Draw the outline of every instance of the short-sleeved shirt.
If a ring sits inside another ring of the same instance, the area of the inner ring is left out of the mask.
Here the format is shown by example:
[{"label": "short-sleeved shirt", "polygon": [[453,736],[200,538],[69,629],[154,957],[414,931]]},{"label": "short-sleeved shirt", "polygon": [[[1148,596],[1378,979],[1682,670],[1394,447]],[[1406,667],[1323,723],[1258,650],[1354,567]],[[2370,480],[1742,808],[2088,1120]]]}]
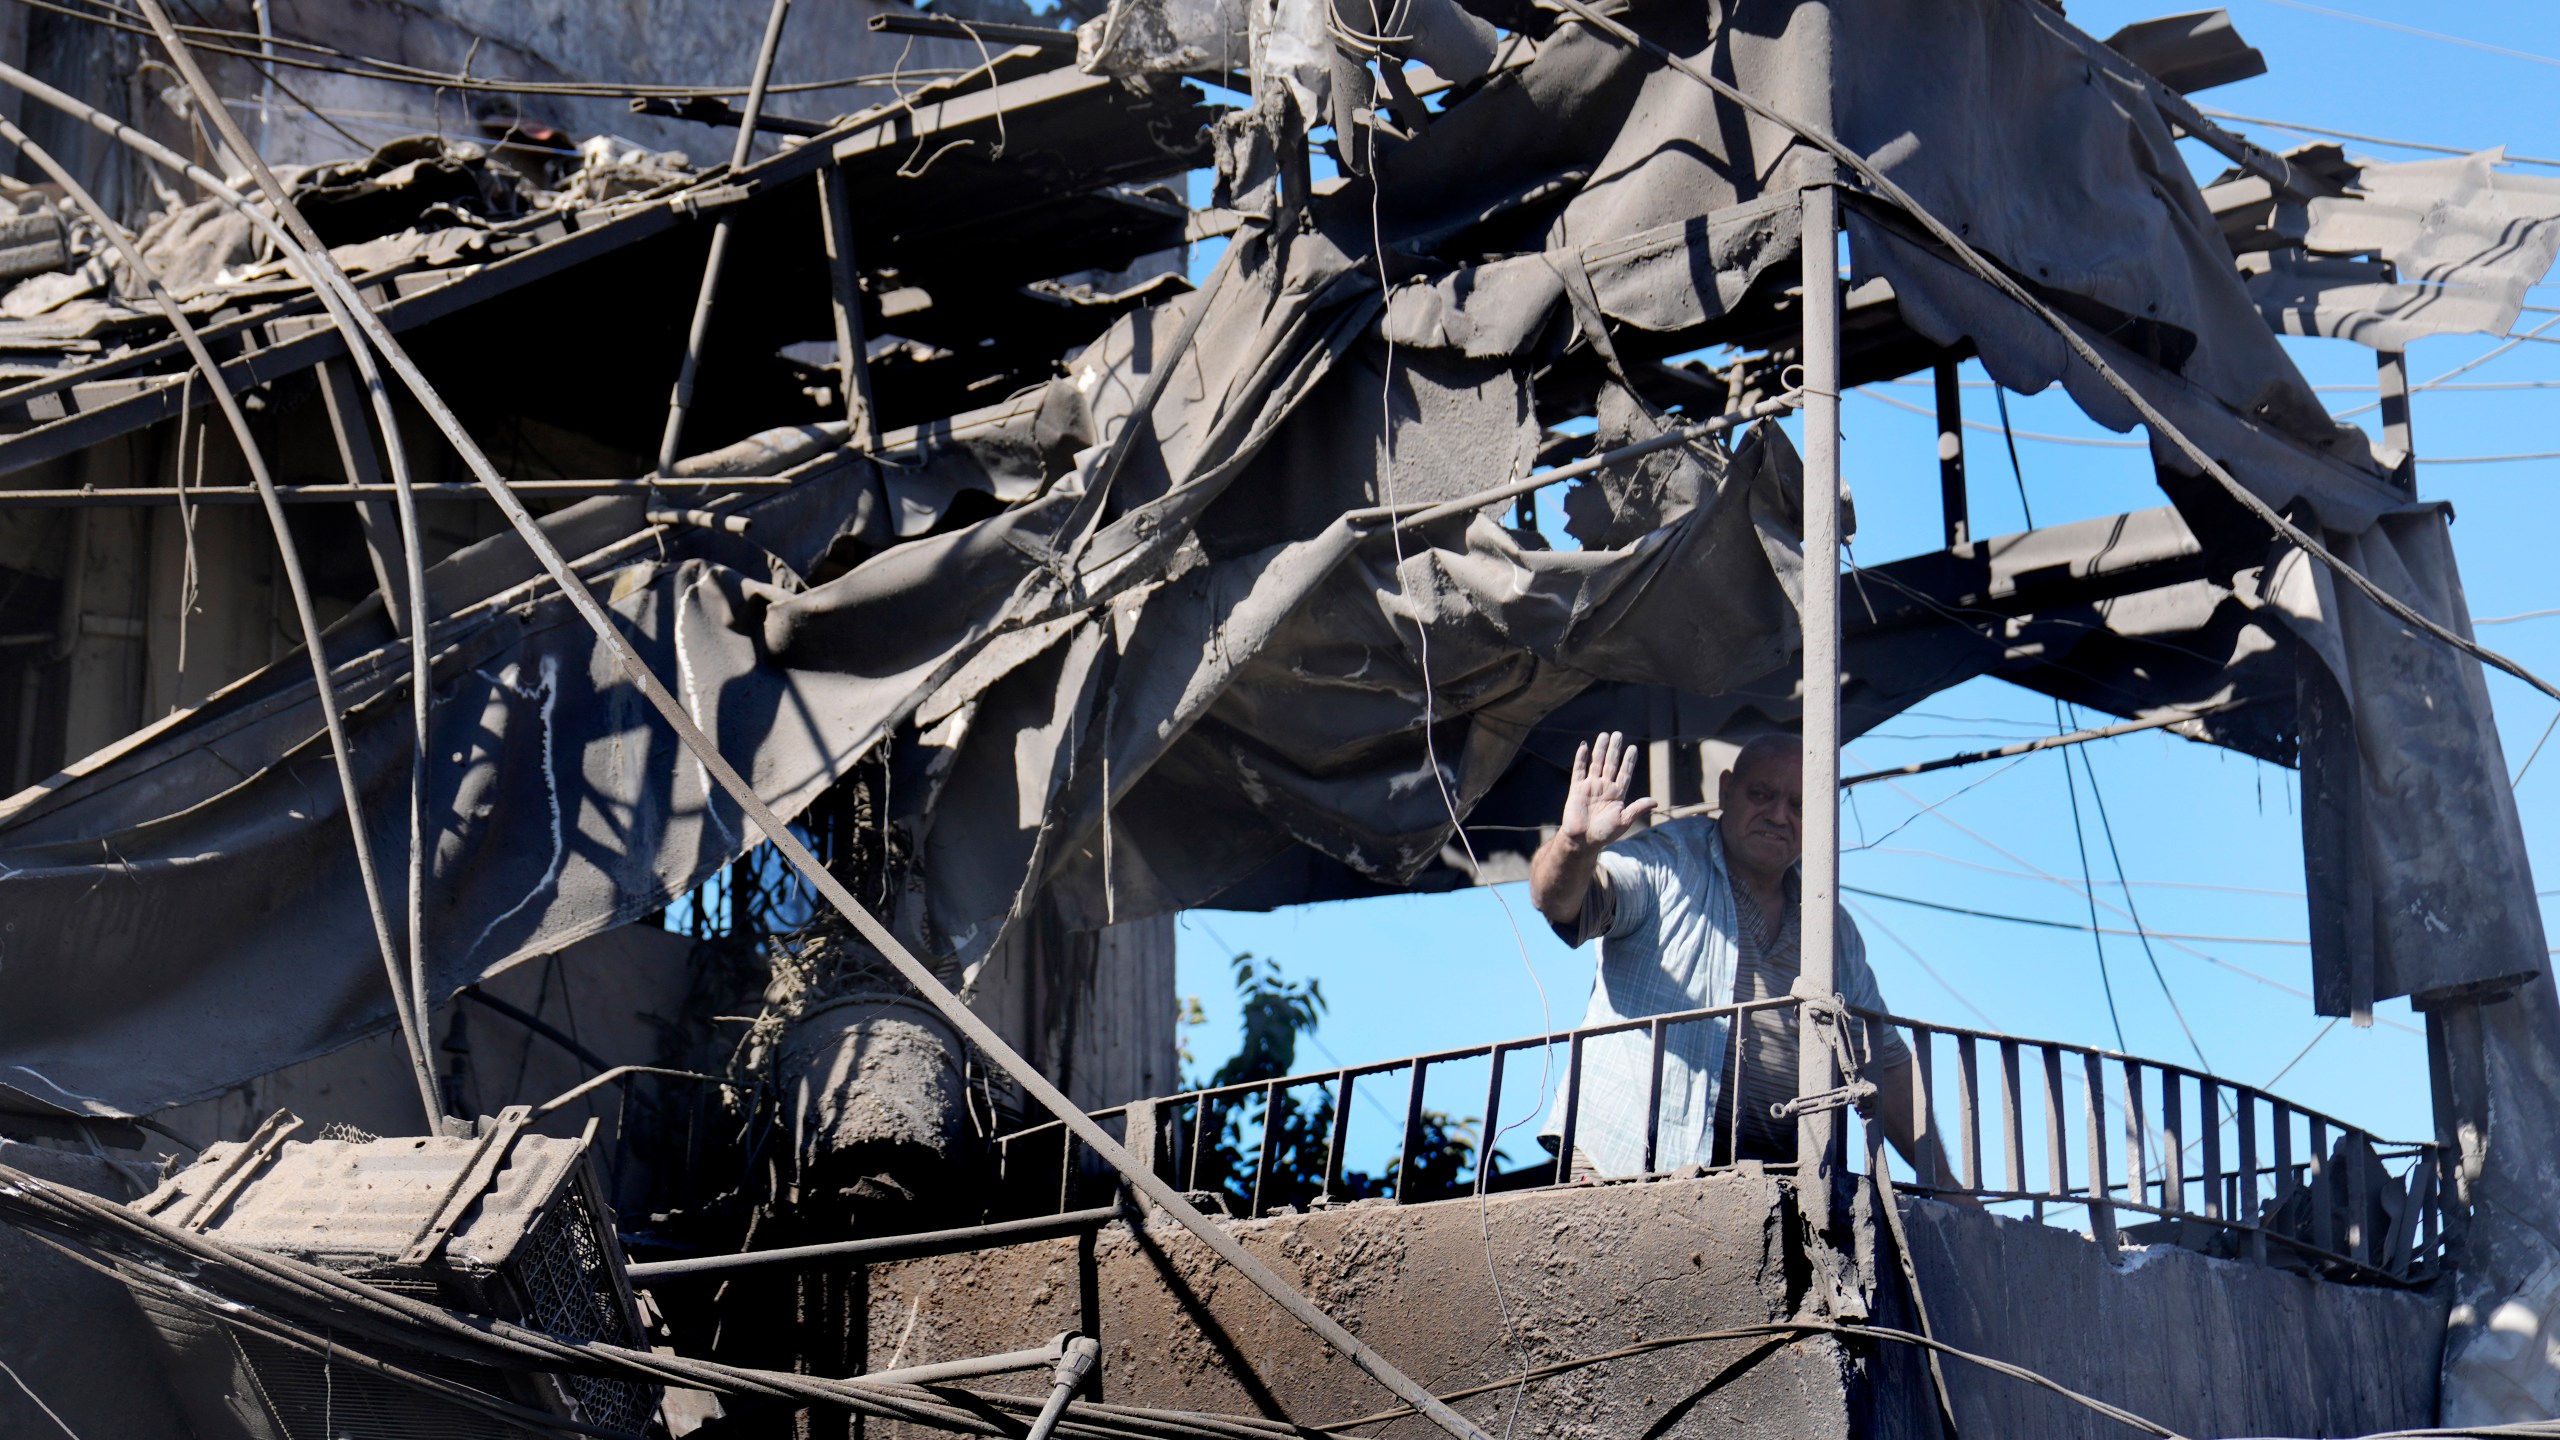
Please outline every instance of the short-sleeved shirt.
[{"label": "short-sleeved shirt", "polygon": [[[1746,928],[1715,820],[1701,815],[1662,824],[1610,847],[1599,859],[1609,885],[1591,887],[1579,926],[1557,928],[1568,944],[1602,941],[1584,1027],[1787,994],[1797,973],[1794,904],[1774,924]],[[1652,1040],[1643,1028],[1586,1041],[1573,1141],[1602,1176],[1643,1174]],[[1675,1024],[1665,1034],[1659,1123],[1652,1169],[1712,1163],[1718,1108],[1732,1055],[1727,1021],[1712,1019]],[[1765,1108],[1768,1098],[1794,1095],[1797,1011],[1785,1007],[1752,1017],[1739,1058],[1749,1070],[1732,1099]],[[1856,927],[1846,912],[1837,912],[1835,981],[1845,1002],[1856,1009],[1885,1010]],[[1879,1025],[1865,1039],[1870,1072],[1907,1060],[1909,1052],[1893,1028]],[[1746,1122],[1735,1135],[1740,1154],[1783,1158],[1775,1126]],[[1566,1092],[1562,1080],[1542,1134],[1560,1139]]]}]

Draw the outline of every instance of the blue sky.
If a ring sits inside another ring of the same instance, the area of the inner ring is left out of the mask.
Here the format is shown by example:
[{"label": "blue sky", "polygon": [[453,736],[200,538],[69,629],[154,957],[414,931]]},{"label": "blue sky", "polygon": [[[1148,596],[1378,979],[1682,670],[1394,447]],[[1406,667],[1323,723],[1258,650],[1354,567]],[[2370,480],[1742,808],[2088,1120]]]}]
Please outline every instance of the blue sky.
[{"label": "blue sky", "polygon": [[[2153,943],[2161,980],[2134,938],[2104,940],[2125,1044],[2133,1053],[2192,1064],[2199,1048],[2215,1073],[2257,1085],[2286,1070],[2276,1092],[2396,1139],[2430,1136],[2424,1043],[2405,1002],[2385,1005],[2371,1030],[2328,1024],[2294,993],[2310,988],[2294,774],[2154,732],[2087,746],[2140,919],[2151,931],[2230,938]],[[1567,951],[1537,920],[1519,886],[1443,896],[1390,898],[1256,914],[1199,911],[1181,919],[1179,985],[1203,1013],[1188,1042],[1203,1071],[1234,1050],[1236,1017],[1226,957],[1246,949],[1320,982],[1332,1008],[1302,1068],[1359,1062],[1572,1026],[1590,992],[1591,953]],[[2267,55],[2272,73],[2196,97],[2226,111],[2401,139],[2560,159],[2560,6],[2513,0],[2421,5],[2359,0],[2321,8],[2296,0],[2230,0],[2234,23]],[[2050,752],[2004,769],[1997,763],[1861,789],[1843,822],[1847,843],[1890,837],[1844,857],[1845,884],[1957,906],[2087,924],[2063,758]],[[1882,989],[1897,1009],[1936,1021],[2112,1047],[2116,1041],[2091,936],[1856,899]],[[2560,451],[2556,387],[2426,392],[2414,406],[2421,494],[2455,505],[2455,543],[2475,617],[2560,608],[2560,570],[2544,551],[2560,462],[2430,465],[2429,459]],[[1863,395],[1846,400],[1845,453],[1859,508],[1858,560],[1872,564],[1939,544],[1933,422]],[[1986,680],[1952,690],[1851,748],[1851,769],[1880,767],[2053,731],[2050,700]],[[2141,450],[2020,437],[2020,462],[2038,520],[2048,524],[2164,504]],[[2560,888],[2560,744],[2518,787],[2541,889]],[[1969,450],[1976,533],[2019,529],[2019,499],[1997,436],[1973,436]],[[2520,683],[2489,677],[2512,773],[2552,722],[2555,706]],[[2542,674],[2560,676],[2560,616],[2482,627],[2479,638]],[[2342,342],[2289,342],[2315,385],[2372,386],[2373,354]],[[2010,400],[2019,431],[2111,441],[2057,392]],[[2461,378],[2468,382],[2560,382],[2560,346],[2527,342]],[[2106,840],[2083,775],[2079,799],[2105,927],[2127,928]],[[2097,36],[2178,7],[2113,0],[2071,0],[2071,19]],[[2494,340],[2447,336],[2416,345],[2410,371],[2423,381],[2486,353]],[[2323,9],[2460,36],[2467,46],[2348,20]],[[2274,149],[2315,138],[2265,126],[2238,126]],[[1989,391],[1967,391],[1968,417],[1996,421]],[[2328,392],[2335,411],[2371,401],[2370,390]],[[2420,152],[2353,144],[2350,152],[2406,161]],[[2531,303],[2560,308],[2556,287],[2536,291]],[[1927,390],[1883,390],[1925,406]],[[2560,317],[2528,312],[2518,329]],[[2195,1032],[2191,1048],[2169,997]]]}]

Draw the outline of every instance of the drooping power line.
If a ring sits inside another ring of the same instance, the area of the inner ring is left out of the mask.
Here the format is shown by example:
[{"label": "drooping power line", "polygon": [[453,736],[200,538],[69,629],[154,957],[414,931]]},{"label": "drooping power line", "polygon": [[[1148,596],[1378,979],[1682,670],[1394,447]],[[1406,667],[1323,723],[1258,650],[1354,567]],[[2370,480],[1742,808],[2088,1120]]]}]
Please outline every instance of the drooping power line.
[{"label": "drooping power line", "polygon": [[[2475,149],[2383,137],[2330,128],[2244,115],[2212,107],[2199,105],[2197,110],[2211,118],[2269,127],[2298,133],[2454,156],[2463,156],[2482,152]],[[2504,158],[2511,163],[2560,168],[2560,160],[2507,154]]]},{"label": "drooping power line", "polygon": [[2560,58],[2422,28],[2311,3],[2306,0],[2262,0],[2266,3],[2304,12],[2499,55],[2560,69]]}]

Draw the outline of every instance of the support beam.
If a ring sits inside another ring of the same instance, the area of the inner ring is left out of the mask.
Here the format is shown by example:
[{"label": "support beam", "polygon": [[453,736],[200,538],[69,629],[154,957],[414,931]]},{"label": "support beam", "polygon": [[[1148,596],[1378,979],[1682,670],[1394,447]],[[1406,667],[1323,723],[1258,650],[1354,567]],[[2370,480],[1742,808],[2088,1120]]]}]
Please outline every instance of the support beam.
[{"label": "support beam", "polygon": [[[1804,521],[1802,588],[1803,827],[1801,873],[1801,986],[1813,995],[1836,996],[1835,955],[1838,881],[1840,446],[1840,285],[1837,266],[1838,201],[1836,188],[1824,182],[1803,191],[1802,249]],[[1798,1118],[1798,1161],[1804,1186],[1801,1203],[1828,1216],[1837,1165],[1838,1110],[1817,1107]],[[1839,1084],[1830,1047],[1813,1032],[1823,1021],[1808,1011],[1799,1052],[1798,1095],[1824,1095]]]},{"label": "support beam", "polygon": [[[678,376],[674,384],[655,474],[668,475],[681,455],[682,436],[714,310],[732,230],[733,215],[724,213],[715,223]],[[732,175],[747,169],[771,74],[791,0],[772,0],[746,103],[740,116],[738,136],[729,169]]]},{"label": "support beam", "polygon": [[2406,488],[2415,491],[2414,445],[2411,409],[2411,397],[2405,350],[2377,351],[2379,406],[2386,444],[2408,457],[2395,479]]},{"label": "support beam", "polygon": [[821,170],[820,200],[826,252],[830,273],[840,391],[854,449],[868,450],[877,431],[876,411],[868,363],[863,304],[852,223],[851,188],[842,166],[831,157]]},{"label": "support beam", "polygon": [[1954,550],[1969,543],[1970,533],[1966,480],[1959,362],[1951,355],[1940,359],[1934,368],[1935,393],[1938,428],[1937,448],[1947,549]]},{"label": "support beam", "polygon": [[380,492],[389,490],[376,459],[371,430],[365,418],[362,401],[344,360],[329,360],[317,366],[323,399],[339,454],[342,473],[350,485],[375,487],[375,493],[360,493],[354,502],[368,556],[396,634],[406,635],[410,607],[401,552],[399,521],[389,498]]}]

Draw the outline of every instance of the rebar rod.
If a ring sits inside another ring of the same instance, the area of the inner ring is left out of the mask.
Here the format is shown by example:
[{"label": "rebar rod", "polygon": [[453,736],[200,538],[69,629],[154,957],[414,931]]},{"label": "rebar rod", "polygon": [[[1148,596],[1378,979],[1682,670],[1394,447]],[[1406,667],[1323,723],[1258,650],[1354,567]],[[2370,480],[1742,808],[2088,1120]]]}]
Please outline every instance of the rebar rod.
[{"label": "rebar rod", "polygon": [[[346,347],[367,395],[390,474],[401,535],[404,579],[410,610],[407,626],[411,660],[413,745],[409,807],[409,855],[406,911],[411,1014],[416,1046],[427,1044],[431,1007],[425,969],[425,889],[424,798],[432,669],[427,631],[430,618],[424,574],[423,527],[416,504],[417,490],[388,388],[370,351],[352,342]],[[0,64],[0,80],[184,175],[277,241],[281,252],[293,250],[282,227],[208,171],[129,126],[11,66]],[[341,297],[307,273],[302,277],[342,331],[353,328]],[[259,503],[272,507],[284,492],[270,481],[249,488]],[[207,384],[220,392],[227,413],[235,406],[218,371],[206,373]],[[190,351],[201,359],[204,351],[200,335]]]},{"label": "rebar rod", "polygon": [[[679,449],[713,315],[733,226],[732,215],[725,210],[715,223],[659,451],[656,474],[670,474],[680,456]],[[731,174],[744,169],[750,159],[763,104],[791,0],[772,0],[747,99],[739,118],[738,133],[730,165]]]},{"label": "rebar rod", "polygon": [[1125,1211],[1117,1205],[945,1230],[631,1264],[628,1272],[635,1282],[780,1265],[803,1265],[815,1262],[877,1263],[1032,1242],[1092,1231],[1123,1217]]}]

